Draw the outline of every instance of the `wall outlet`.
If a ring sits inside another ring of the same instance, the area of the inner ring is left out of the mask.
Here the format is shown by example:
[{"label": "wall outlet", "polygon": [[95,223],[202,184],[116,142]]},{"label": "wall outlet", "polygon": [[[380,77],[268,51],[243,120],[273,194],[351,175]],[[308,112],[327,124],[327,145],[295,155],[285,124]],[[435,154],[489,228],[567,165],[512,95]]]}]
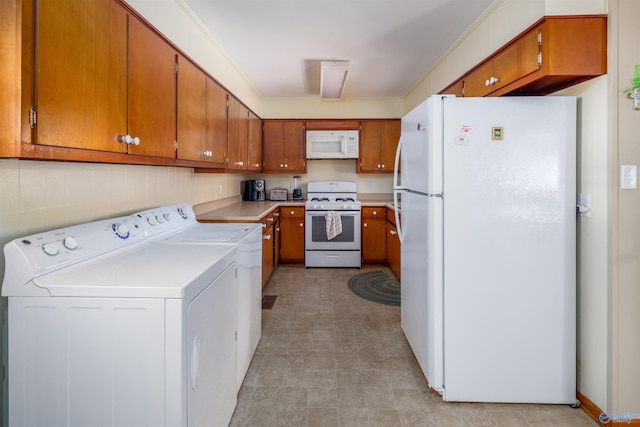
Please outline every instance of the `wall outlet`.
[{"label": "wall outlet", "polygon": [[621,165],[621,178],[620,189],[637,189],[637,165]]}]

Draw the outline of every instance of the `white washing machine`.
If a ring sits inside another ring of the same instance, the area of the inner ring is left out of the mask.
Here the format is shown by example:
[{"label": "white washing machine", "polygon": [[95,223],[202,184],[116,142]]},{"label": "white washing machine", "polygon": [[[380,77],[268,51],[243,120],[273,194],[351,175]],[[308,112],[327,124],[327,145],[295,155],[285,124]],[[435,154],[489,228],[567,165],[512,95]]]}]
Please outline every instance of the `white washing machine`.
[{"label": "white washing machine", "polygon": [[237,358],[235,339],[235,304],[236,246],[184,246],[158,245],[147,242],[142,228],[133,215],[100,221],[36,234],[12,241],[5,246],[6,268],[1,295],[8,297],[8,377],[10,425],[47,426],[51,425],[106,426],[227,426],[236,405]]},{"label": "white washing machine", "polygon": [[148,241],[158,244],[183,245],[232,245],[237,247],[237,345],[238,367],[237,390],[239,391],[261,337],[262,293],[262,224],[238,223],[198,223],[191,207],[185,204],[177,204],[148,210],[134,214],[143,228]]}]

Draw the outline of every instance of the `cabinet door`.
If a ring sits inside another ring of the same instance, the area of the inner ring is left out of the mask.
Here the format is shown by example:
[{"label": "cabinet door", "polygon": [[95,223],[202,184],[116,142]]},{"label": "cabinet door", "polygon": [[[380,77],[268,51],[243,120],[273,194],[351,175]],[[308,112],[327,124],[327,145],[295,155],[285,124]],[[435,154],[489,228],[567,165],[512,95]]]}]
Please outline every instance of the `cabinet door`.
[{"label": "cabinet door", "polygon": [[493,61],[490,61],[478,67],[464,78],[464,93],[465,97],[479,97],[484,96],[491,92],[492,90],[488,82],[493,74]]},{"label": "cabinet door", "polygon": [[262,254],[262,285],[263,289],[274,269],[274,257],[273,244],[275,236],[274,235],[274,228],[272,224],[263,232],[262,239],[263,237]]},{"label": "cabinet door", "polygon": [[225,164],[227,156],[227,102],[228,94],[222,87],[209,77],[207,77],[206,82],[206,142],[205,146],[206,150],[211,151],[212,155],[209,157],[209,161],[217,163]]},{"label": "cabinet door", "polygon": [[401,268],[400,259],[400,242],[395,225],[390,222],[386,222],[387,239],[386,244],[388,265],[397,278],[400,279],[400,272]]},{"label": "cabinet door", "polygon": [[247,155],[248,149],[247,145],[248,131],[248,109],[233,97],[229,96],[228,101],[228,159],[227,170],[236,171],[242,171],[247,170]]},{"label": "cabinet door", "polygon": [[280,257],[283,261],[292,262],[304,262],[305,258],[305,212],[304,207],[283,207],[280,209],[281,215],[280,221],[281,237]]},{"label": "cabinet door", "polygon": [[206,137],[206,75],[192,63],[180,55],[178,61],[178,79],[177,132],[178,148],[177,155],[178,159],[195,160],[206,160],[208,153],[205,149]]},{"label": "cabinet door", "polygon": [[384,121],[382,125],[381,161],[381,171],[392,173],[393,171],[396,151],[400,136],[401,128],[401,124],[400,120],[391,120],[387,121]]},{"label": "cabinet door", "polygon": [[362,218],[362,262],[386,262],[386,220],[383,215],[379,218]]},{"label": "cabinet door", "polygon": [[284,155],[283,151],[284,131],[284,123],[281,121],[274,121],[271,120],[263,122],[263,172],[269,172],[280,171]]},{"label": "cabinet door", "polygon": [[126,147],[117,141],[117,136],[127,134],[127,12],[115,1],[93,1],[60,0],[55,1],[39,1],[37,7],[35,43],[37,67],[35,73],[37,124],[33,140],[36,144],[116,152],[126,152]]},{"label": "cabinet door", "polygon": [[283,172],[306,172],[306,160],[305,137],[304,121],[285,121],[283,127],[283,132],[284,136],[283,143],[283,158],[285,166]]},{"label": "cabinet door", "polygon": [[361,127],[359,145],[359,159],[358,163],[359,167],[359,172],[377,172],[380,168],[380,162],[381,144],[382,132],[381,134],[382,123],[378,121],[361,122]]},{"label": "cabinet door", "polygon": [[140,141],[139,145],[129,145],[128,152],[132,154],[171,158],[175,158],[176,122],[176,51],[156,33],[136,18],[129,16],[128,95],[128,133],[133,137],[138,137]]},{"label": "cabinet door", "polygon": [[248,147],[248,170],[255,172],[262,170],[262,122],[256,115],[249,111]]},{"label": "cabinet door", "polygon": [[539,68],[538,61],[538,31],[531,31],[523,36],[507,47],[494,58],[493,63],[493,69],[494,77],[497,81],[491,86],[491,92],[501,88],[535,71]]}]

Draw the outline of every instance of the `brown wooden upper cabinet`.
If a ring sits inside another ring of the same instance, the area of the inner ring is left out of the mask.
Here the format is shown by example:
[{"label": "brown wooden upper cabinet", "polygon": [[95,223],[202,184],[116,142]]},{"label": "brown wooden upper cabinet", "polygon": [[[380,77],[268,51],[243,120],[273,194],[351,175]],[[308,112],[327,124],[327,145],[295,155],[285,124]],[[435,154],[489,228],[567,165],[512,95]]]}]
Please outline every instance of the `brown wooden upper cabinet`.
[{"label": "brown wooden upper cabinet", "polygon": [[262,170],[262,120],[252,112],[249,112],[248,149],[248,171],[258,172]]},{"label": "brown wooden upper cabinet", "polygon": [[176,51],[155,32],[114,1],[102,1],[80,2],[71,0],[61,0],[54,2],[38,2],[38,8],[33,10],[36,19],[34,65],[35,90],[31,95],[33,111],[30,122],[34,129],[32,142],[40,145],[84,149],[171,158],[175,157],[176,115]]},{"label": "brown wooden upper cabinet", "polygon": [[[127,12],[114,1],[91,1],[61,0],[39,2],[38,8],[30,11],[35,15],[34,42],[36,49],[32,58],[24,58],[26,67],[33,67],[35,82],[35,93],[29,95],[32,109],[30,120],[34,131],[30,142],[41,145],[89,149],[116,152],[127,152],[127,147],[115,138],[127,133]],[[30,82],[24,81],[25,88],[30,86]]]},{"label": "brown wooden upper cabinet", "polygon": [[177,158],[183,160],[190,160],[210,163],[223,169],[225,163],[227,142],[227,92],[194,64],[182,56],[178,56],[178,62],[177,149]]},{"label": "brown wooden upper cabinet", "polygon": [[230,96],[228,99],[228,124],[227,147],[228,152],[227,171],[244,171],[248,170],[248,128],[249,110],[239,101],[235,98]]},{"label": "brown wooden upper cabinet", "polygon": [[176,124],[176,73],[177,51],[162,39],[160,35],[130,14],[129,19],[128,92],[128,134],[139,139],[139,143],[129,144],[127,153],[170,158],[175,158]]},{"label": "brown wooden upper cabinet", "polygon": [[177,118],[177,158],[188,160],[203,160],[207,158],[206,139],[207,76],[199,68],[182,56],[178,56]]},{"label": "brown wooden upper cabinet", "polygon": [[305,123],[301,120],[263,120],[263,172],[281,172],[290,173],[295,172],[306,173]]},{"label": "brown wooden upper cabinet", "polygon": [[362,121],[361,126],[359,142],[359,157],[357,165],[357,172],[393,173],[395,156],[397,146],[400,136],[400,131],[401,123],[399,119],[391,120],[369,121]]},{"label": "brown wooden upper cabinet", "polygon": [[606,16],[594,15],[590,16],[564,16],[544,17],[459,79],[440,92],[451,93],[460,96],[490,96],[535,94],[544,95],[606,73]]},{"label": "brown wooden upper cabinet", "polygon": [[229,96],[226,90],[211,78],[207,76],[206,83],[206,139],[205,150],[210,152],[207,161],[218,164],[224,167],[227,155],[228,132],[227,123],[227,105]]}]

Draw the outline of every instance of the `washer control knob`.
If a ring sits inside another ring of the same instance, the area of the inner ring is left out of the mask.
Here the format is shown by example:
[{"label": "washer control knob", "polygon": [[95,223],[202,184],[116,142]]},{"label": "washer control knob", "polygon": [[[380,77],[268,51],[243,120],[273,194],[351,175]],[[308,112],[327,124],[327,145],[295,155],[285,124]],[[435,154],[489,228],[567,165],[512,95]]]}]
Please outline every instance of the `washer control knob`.
[{"label": "washer control knob", "polygon": [[154,226],[152,225],[156,225],[157,222],[155,217],[153,216],[149,216],[147,219],[148,224]]},{"label": "washer control knob", "polygon": [[117,236],[122,239],[126,239],[130,236],[130,232],[127,226],[123,224],[115,223],[111,226],[113,230],[116,235]]},{"label": "washer control knob", "polygon": [[164,213],[163,216],[164,220],[169,221],[171,220],[171,214],[169,213]]},{"label": "washer control knob", "polygon": [[78,248],[78,243],[76,239],[72,237],[66,237],[63,241],[63,243],[64,247],[70,250],[74,250]]},{"label": "washer control knob", "polygon": [[164,221],[164,217],[160,215],[156,215],[156,219],[158,223],[163,223]]},{"label": "washer control knob", "polygon": [[53,243],[47,243],[42,246],[42,251],[43,249],[44,253],[50,256],[54,256],[58,255],[59,251],[59,249],[57,245]]}]

